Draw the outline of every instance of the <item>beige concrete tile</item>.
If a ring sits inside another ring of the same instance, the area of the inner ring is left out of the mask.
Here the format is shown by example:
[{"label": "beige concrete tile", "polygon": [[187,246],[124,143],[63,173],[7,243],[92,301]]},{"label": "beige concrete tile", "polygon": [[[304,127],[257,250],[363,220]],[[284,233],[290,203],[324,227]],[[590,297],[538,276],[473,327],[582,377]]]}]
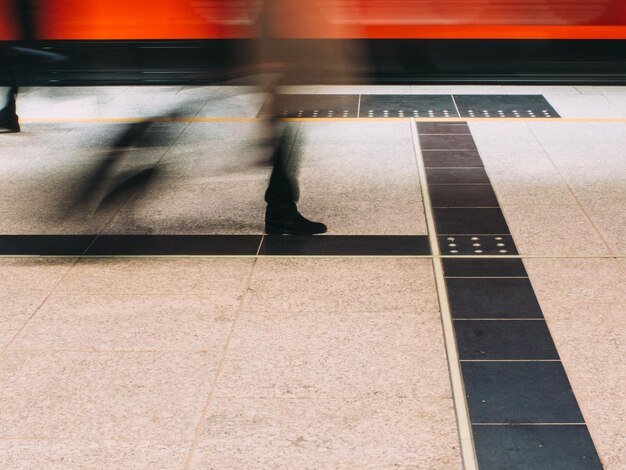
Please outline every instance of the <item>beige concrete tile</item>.
[{"label": "beige concrete tile", "polygon": [[90,439],[155,440],[166,442],[178,442],[193,438],[195,426],[212,381],[219,357],[208,353],[154,353],[6,352],[0,365],[0,438],[5,439]]},{"label": "beige concrete tile", "polygon": [[622,255],[626,254],[626,213],[624,209],[625,204],[619,202],[619,199],[611,199],[604,202],[600,201],[596,202],[587,202],[583,199],[583,204],[590,217],[598,231],[601,233],[612,253]]},{"label": "beige concrete tile", "polygon": [[217,401],[211,407],[204,432],[200,438],[191,468],[198,469],[208,468],[221,469],[244,468],[352,469],[357,468],[426,468],[436,470],[461,469],[461,464],[452,401],[448,399],[416,400],[314,400],[234,399]]},{"label": "beige concrete tile", "polygon": [[406,398],[428,397],[452,398],[442,330],[438,311],[430,311],[418,315],[385,313],[367,314],[312,313],[300,314],[251,313],[244,316],[238,324],[229,347],[228,355],[216,394],[220,397],[255,398],[375,398],[389,397]]},{"label": "beige concrete tile", "polygon": [[582,93],[575,86],[553,86],[545,85],[541,86],[533,85],[506,85],[502,87],[505,94],[512,94],[516,95],[523,94],[537,94],[544,95],[546,99],[550,102],[550,95],[578,95]]},{"label": "beige concrete tile", "polygon": [[168,94],[140,93],[128,94],[124,93],[103,104],[93,111],[98,113],[97,117],[108,118],[145,118],[175,114],[186,117],[196,117],[203,108],[207,102],[207,98],[190,95],[177,95],[175,91]]},{"label": "beige concrete tile", "polygon": [[599,94],[622,94],[626,93],[626,87],[622,86],[583,86],[579,85],[574,88],[579,90],[581,94],[592,94],[590,95]]},{"label": "beige concrete tile", "polygon": [[58,293],[71,294],[119,294],[186,295],[190,294],[224,296],[229,300],[234,295],[243,293],[251,267],[254,261],[246,259],[177,258],[176,258],[91,258],[81,260],[72,270],[58,288]]},{"label": "beige concrete tile", "polygon": [[[264,194],[268,184],[268,168],[264,168],[256,173],[225,174],[205,180],[196,179],[186,183],[183,179],[176,184],[170,184],[166,181],[158,182],[136,197],[119,212],[106,229],[106,233],[157,233],[170,234],[174,233],[197,234],[263,234],[265,205]],[[201,183],[193,184],[194,180]]]},{"label": "beige concrete tile", "polygon": [[71,118],[76,119],[104,117],[106,108],[115,100],[115,96],[101,94],[97,95],[85,94],[77,94],[72,93],[58,96],[29,96],[24,100],[19,100],[18,105],[18,113],[21,119],[66,119]]},{"label": "beige concrete tile", "polygon": [[605,303],[616,303],[623,302],[624,298],[622,287],[626,281],[626,274],[622,271],[618,261],[610,258],[587,258],[585,259],[525,259],[524,262],[537,295],[540,301],[553,302],[557,301],[567,305],[592,302]]},{"label": "beige concrete tile", "polygon": [[319,259],[274,258],[258,260],[244,305],[245,311],[266,312],[317,312],[340,311],[344,313],[353,312],[394,312],[415,313],[423,311],[432,311],[438,307],[431,261],[427,259],[369,259],[365,258]]},{"label": "beige concrete tile", "polygon": [[575,392],[578,397],[596,397],[619,396],[623,387],[623,381],[626,374],[626,367],[622,359],[626,354],[626,331],[623,313],[626,309],[626,304],[594,302],[590,299],[586,301],[563,301],[559,303],[556,298],[542,303],[543,311]]},{"label": "beige concrete tile", "polygon": [[420,195],[413,198],[410,193],[401,198],[385,198],[382,194],[375,198],[371,195],[364,200],[357,200],[346,198],[331,198],[318,195],[312,195],[305,192],[299,205],[299,209],[308,219],[321,221],[327,225],[329,235],[343,234],[370,235],[402,235],[427,234],[427,228]]},{"label": "beige concrete tile", "polygon": [[267,98],[267,94],[249,90],[217,90],[209,99],[197,113],[197,117],[247,118],[255,118],[258,114],[264,103]]},{"label": "beige concrete tile", "polygon": [[561,204],[576,205],[577,201],[565,182],[555,169],[551,171],[532,169],[521,171],[514,168],[507,171],[490,171],[489,176],[494,190],[501,205],[505,206],[511,204],[532,205]]},{"label": "beige concrete tile", "polygon": [[14,258],[0,257],[0,295],[40,296],[48,293],[71,268],[77,260],[68,258]]},{"label": "beige concrete tile", "polygon": [[562,118],[605,118],[622,117],[624,113],[614,106],[612,101],[601,95],[558,95],[552,94],[550,98],[549,102]]},{"label": "beige concrete tile", "polygon": [[[618,122],[574,122],[560,121],[557,119],[552,121],[532,122],[526,123],[540,142],[543,144],[556,144],[569,146],[572,149],[577,149],[579,145],[598,144],[622,144],[626,142],[626,123]],[[563,96],[558,99],[578,101],[589,99],[595,100],[599,99],[604,100],[604,97],[569,97]],[[594,117],[592,116],[581,116],[584,117]],[[565,117],[574,117],[572,116],[562,116]]]},{"label": "beige concrete tile", "polygon": [[75,440],[71,441],[39,440],[0,440],[0,462],[4,468],[9,468],[17,470],[30,470],[36,468],[50,470],[104,469],[120,468],[129,469],[165,469],[183,468],[187,452],[191,444],[185,443],[175,444],[144,442],[115,441],[111,440],[95,441]]},{"label": "beige concrete tile", "polygon": [[504,94],[504,87],[500,85],[414,85],[411,87],[413,94]]},{"label": "beige concrete tile", "polygon": [[411,124],[409,120],[404,121],[376,122],[364,120],[359,122],[354,121],[316,122],[305,122],[301,124],[297,138],[306,145],[313,143],[336,143],[347,145],[354,143],[359,144],[395,145],[401,140],[411,140]]},{"label": "beige concrete tile", "polygon": [[626,163],[623,157],[623,144],[600,142],[586,142],[566,143],[570,137],[562,137],[561,141],[546,143],[541,144],[551,160],[558,167],[564,170],[579,169],[583,170],[599,168],[605,168],[614,170],[622,173],[626,167]]},{"label": "beige concrete tile", "polygon": [[232,325],[239,302],[234,294],[231,298],[224,296],[135,296],[74,295],[70,296],[57,296],[48,300],[31,320],[10,348],[18,350],[71,350],[94,351],[215,351],[223,348]]},{"label": "beige concrete tile", "polygon": [[501,206],[519,252],[524,255],[568,255],[572,256],[587,255],[610,254],[609,250],[599,234],[579,205],[528,205],[508,204]]},{"label": "beige concrete tile", "polygon": [[626,406],[622,395],[617,396],[579,399],[579,403],[583,411],[589,429],[599,454],[605,470],[618,470],[626,468],[626,434],[622,431],[626,420]]},{"label": "beige concrete tile", "polygon": [[346,94],[350,95],[367,94],[390,94],[394,95],[399,94],[411,94],[411,85],[352,85],[348,86],[340,85],[319,85],[317,88],[317,94]]},{"label": "beige concrete tile", "polygon": [[469,125],[472,135],[479,149],[488,148],[495,146],[506,145],[510,146],[524,144],[533,144],[537,143],[536,137],[525,122],[513,122],[509,121],[501,122],[490,122],[470,121]]},{"label": "beige concrete tile", "polygon": [[26,321],[36,310],[48,294],[44,292],[36,292],[31,291],[29,294],[16,292],[0,294],[0,305],[2,306],[0,310],[0,349],[4,348],[15,335]]}]

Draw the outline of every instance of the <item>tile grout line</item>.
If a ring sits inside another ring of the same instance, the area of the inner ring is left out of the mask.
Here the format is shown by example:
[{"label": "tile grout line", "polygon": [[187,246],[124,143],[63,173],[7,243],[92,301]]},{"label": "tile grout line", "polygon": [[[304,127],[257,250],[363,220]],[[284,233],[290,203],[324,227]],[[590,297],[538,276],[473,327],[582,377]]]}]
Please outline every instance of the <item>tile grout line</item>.
[{"label": "tile grout line", "polygon": [[557,173],[564,183],[579,207],[582,211],[586,218],[602,241],[603,244],[610,254],[613,252],[602,232],[598,228],[587,210],[581,202],[579,198],[559,168],[554,162],[541,141],[532,128],[526,122],[526,126],[540,146],[543,153],[548,159],[555,169]]},{"label": "tile grout line", "polygon": [[461,370],[460,360],[454,332],[451,312],[447,294],[442,262],[440,256],[437,233],[435,228],[433,211],[430,200],[424,163],[421,157],[417,132],[417,124],[414,119],[410,121],[411,134],[413,143],[414,155],[418,169],[419,179],[428,231],[433,257],[432,263],[435,276],[435,281],[439,304],[446,352],[458,429],[463,466],[465,470],[477,470],[478,466],[465,390]]},{"label": "tile grout line", "polygon": [[74,268],[81,258],[79,257],[75,257],[74,261],[67,270],[52,287],[45,297],[23,323],[16,333],[13,336],[4,346],[0,351],[0,356],[4,355],[8,350],[9,352],[10,347],[15,341],[35,315],[37,314],[46,302],[53,296],[55,292],[58,287]]},{"label": "tile grout line", "polygon": [[461,114],[453,94],[450,95],[451,97],[456,110],[458,116],[461,118]]},{"label": "tile grout line", "polygon": [[249,290],[252,277],[256,267],[257,261],[256,258],[253,262],[244,287],[244,291],[240,301],[228,335],[217,367],[207,396],[198,421],[195,427],[193,439],[185,461],[184,468],[185,470],[189,469],[194,455],[198,445],[199,440],[205,427],[205,423],[210,406],[213,400],[219,379],[223,371],[229,347],[234,335],[236,325],[242,314],[243,306],[246,299],[247,290]]}]

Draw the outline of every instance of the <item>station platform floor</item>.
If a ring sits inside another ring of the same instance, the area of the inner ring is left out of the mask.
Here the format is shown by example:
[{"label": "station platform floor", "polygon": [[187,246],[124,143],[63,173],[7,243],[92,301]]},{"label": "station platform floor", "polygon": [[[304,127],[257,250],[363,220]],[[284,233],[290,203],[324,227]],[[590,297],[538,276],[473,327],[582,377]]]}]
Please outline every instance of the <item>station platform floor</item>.
[{"label": "station platform floor", "polygon": [[[290,88],[280,98],[290,136],[290,161],[298,169],[301,213],[328,226],[328,234],[311,237],[264,235],[264,194],[270,171],[260,145],[265,136],[258,117],[265,97],[249,87],[130,86],[34,88],[21,90],[17,103],[22,133],[0,134],[0,467],[10,469],[437,469],[619,470],[626,469],[626,402],[624,395],[626,344],[626,87],[558,86],[320,86]],[[148,123],[141,138],[112,152],[112,144],[135,124]],[[81,191],[87,181],[99,190],[86,197]]]}]

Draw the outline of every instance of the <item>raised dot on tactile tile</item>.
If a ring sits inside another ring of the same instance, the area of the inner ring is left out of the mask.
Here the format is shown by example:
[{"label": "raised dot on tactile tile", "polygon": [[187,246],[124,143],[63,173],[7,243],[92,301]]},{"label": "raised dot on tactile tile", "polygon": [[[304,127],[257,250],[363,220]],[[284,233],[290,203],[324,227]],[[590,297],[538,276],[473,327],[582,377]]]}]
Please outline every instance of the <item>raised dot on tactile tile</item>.
[{"label": "raised dot on tactile tile", "polygon": [[482,245],[479,243],[475,243],[471,245],[475,247],[479,247]]},{"label": "raised dot on tactile tile", "polygon": [[458,250],[450,250],[450,253],[456,254],[457,252],[458,254]]},{"label": "raised dot on tactile tile", "polygon": [[474,250],[475,253],[481,253],[484,251],[482,250]]},{"label": "raised dot on tactile tile", "polygon": [[507,253],[507,250],[499,250],[500,253]]},{"label": "raised dot on tactile tile", "polygon": [[506,245],[503,243],[498,243],[497,246],[499,247],[503,247]]},{"label": "raised dot on tactile tile", "polygon": [[447,245],[450,247],[454,247],[458,246],[454,243],[451,243]]},{"label": "raised dot on tactile tile", "polygon": [[455,239],[455,237],[448,237],[447,240],[452,241],[456,240]]},{"label": "raised dot on tactile tile", "polygon": [[500,237],[495,237],[495,240],[501,240],[504,238]]},{"label": "raised dot on tactile tile", "polygon": [[471,237],[471,240],[479,240],[479,237]]}]

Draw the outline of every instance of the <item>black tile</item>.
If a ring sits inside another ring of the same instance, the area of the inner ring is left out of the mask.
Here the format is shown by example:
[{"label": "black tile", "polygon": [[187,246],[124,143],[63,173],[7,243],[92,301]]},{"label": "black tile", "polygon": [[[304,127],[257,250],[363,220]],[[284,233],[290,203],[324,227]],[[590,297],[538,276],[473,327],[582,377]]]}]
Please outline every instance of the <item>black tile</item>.
[{"label": "black tile", "polygon": [[466,278],[447,278],[446,283],[453,318],[543,318],[542,312],[535,295],[530,281],[526,278],[484,278],[480,279]]},{"label": "black tile", "polygon": [[499,255],[506,256],[518,254],[517,250],[511,236],[505,235],[474,235],[472,236],[450,235],[439,237],[439,244],[442,255],[473,255],[477,256],[488,255]]},{"label": "black tile", "polygon": [[509,426],[479,426],[473,426],[473,434],[479,469],[487,470],[602,470],[602,466],[590,435],[586,426],[571,426],[567,425],[551,426],[542,426],[538,425],[528,426],[519,425]]},{"label": "black tile", "polygon": [[493,118],[502,117],[522,117],[526,118],[533,117],[541,118],[550,117],[556,118],[560,117],[554,109],[545,99],[542,95],[454,95],[454,98],[462,117],[489,117]]},{"label": "black tile", "polygon": [[460,360],[536,360],[559,359],[556,349],[545,321],[541,320],[455,320],[454,324]]},{"label": "black tile", "polygon": [[477,168],[482,168],[483,164],[479,154],[475,151],[451,150],[423,150],[422,153],[425,167],[430,168],[448,168],[452,167]]},{"label": "black tile", "polygon": [[461,366],[472,424],[482,423],[584,423],[583,418],[561,362],[463,362]]},{"label": "black tile", "polygon": [[505,235],[509,234],[509,230],[501,210],[496,208],[436,208],[433,210],[435,219],[437,231],[438,235],[473,234],[481,235],[484,234],[500,234]]},{"label": "black tile", "polygon": [[444,272],[446,277],[527,277],[527,273],[522,261],[518,259],[451,259],[443,259],[443,264]]},{"label": "black tile", "polygon": [[490,185],[435,185],[429,187],[431,202],[433,207],[499,207],[499,205],[494,192]]},{"label": "black tile", "polygon": [[85,255],[90,256],[130,256],[135,255],[139,256],[162,255],[256,255],[261,241],[261,235],[102,235],[97,238]]},{"label": "black tile", "polygon": [[[317,95],[295,94],[275,95],[275,109],[277,114],[282,117],[289,118],[357,118],[359,95]],[[269,111],[267,103],[259,113],[259,117]]]},{"label": "black tile", "polygon": [[[491,184],[487,174],[483,168],[426,168],[427,180],[429,185],[448,184]],[[436,158],[436,155],[431,156]]]},{"label": "black tile", "polygon": [[29,255],[52,256],[74,256],[83,254],[92,242],[96,239],[96,235],[0,235],[0,255]]},{"label": "black tile", "polygon": [[419,134],[420,146],[422,150],[469,150],[476,151],[477,149],[473,139],[471,135],[443,135]]},{"label": "black tile", "polygon": [[265,236],[260,252],[261,255],[330,255],[381,256],[400,255],[413,256],[430,254],[430,248],[427,236],[365,236],[361,235],[349,236],[337,236],[326,235],[322,236]]},{"label": "black tile", "polygon": [[469,126],[465,123],[436,123],[421,122],[417,123],[418,133],[421,134],[444,134],[448,135],[461,134],[470,134]]},{"label": "black tile", "polygon": [[374,118],[385,117],[458,117],[451,95],[361,95],[360,112],[359,117],[364,118],[370,117]]}]

